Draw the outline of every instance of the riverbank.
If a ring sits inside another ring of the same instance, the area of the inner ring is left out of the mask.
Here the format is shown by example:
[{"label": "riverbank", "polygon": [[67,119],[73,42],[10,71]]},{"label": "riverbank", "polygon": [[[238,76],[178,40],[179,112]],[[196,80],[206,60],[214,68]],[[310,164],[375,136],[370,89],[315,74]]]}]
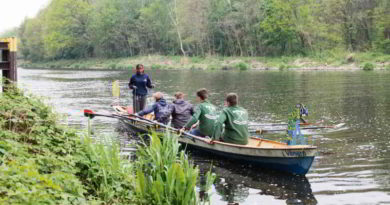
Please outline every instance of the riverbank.
[{"label": "riverbank", "polygon": [[351,53],[339,51],[340,52],[330,52],[306,57],[296,56],[268,57],[221,57],[217,56],[197,57],[169,56],[153,55],[124,58],[104,59],[95,58],[85,59],[62,60],[38,62],[20,61],[19,66],[25,68],[39,68],[64,69],[134,69],[136,64],[144,64],[147,69],[172,69],[181,70],[185,69],[200,70],[267,70],[362,70],[377,70],[390,69],[390,55],[379,53],[373,53],[369,52],[363,53]]},{"label": "riverbank", "polygon": [[[176,136],[165,136],[161,142],[157,137],[153,136],[150,146],[140,146],[137,155],[137,161],[131,162],[120,157],[119,147],[114,140],[97,140],[105,143],[103,144],[96,142],[86,134],[78,134],[73,130],[58,123],[58,116],[52,112],[52,108],[42,103],[38,98],[26,95],[17,88],[10,86],[7,93],[0,93],[0,204],[149,204],[163,200],[167,202],[183,202],[179,204],[195,204],[199,201],[199,197],[195,190],[196,183],[199,171],[185,156],[183,151],[179,151],[179,145]],[[179,184],[185,188],[168,193],[155,191],[155,187],[162,188],[158,190],[172,190],[170,186]],[[175,170],[178,175],[172,175],[168,184],[165,177],[169,170]],[[162,169],[149,164],[164,165]],[[212,183],[208,182],[209,188],[201,187],[207,192]],[[210,177],[211,182],[214,177]]]}]

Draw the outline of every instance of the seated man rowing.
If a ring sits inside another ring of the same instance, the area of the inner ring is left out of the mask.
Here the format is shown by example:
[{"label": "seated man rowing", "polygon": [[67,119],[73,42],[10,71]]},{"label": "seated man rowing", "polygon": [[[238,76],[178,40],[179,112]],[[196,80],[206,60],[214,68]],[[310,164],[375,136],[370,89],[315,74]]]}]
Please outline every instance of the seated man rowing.
[{"label": "seated man rowing", "polygon": [[153,94],[153,96],[156,102],[150,107],[137,113],[137,115],[142,116],[149,114],[149,113],[154,112],[155,118],[156,121],[163,124],[168,124],[170,117],[171,111],[171,107],[170,105],[165,102],[167,101],[163,98],[163,94],[161,92],[157,92]]},{"label": "seated man rowing", "polygon": [[[229,93],[226,98],[225,105],[228,106],[224,108],[219,117],[215,123],[214,127],[214,131],[212,137],[215,140],[219,140],[228,143],[239,144],[244,145],[248,144],[249,133],[248,130],[248,114],[245,108],[237,106],[238,98],[237,94],[233,93]],[[223,132],[223,125],[225,125],[225,128]]]},{"label": "seated man rowing", "polygon": [[215,121],[217,118],[216,111],[216,107],[207,100],[208,96],[208,92],[204,87],[196,92],[196,98],[199,103],[196,107],[195,111],[192,117],[189,122],[188,121],[180,131],[182,132],[185,130],[189,130],[193,125],[199,121],[199,128],[194,129],[190,131],[190,135],[191,134],[202,137],[208,136],[212,136],[213,129]]}]

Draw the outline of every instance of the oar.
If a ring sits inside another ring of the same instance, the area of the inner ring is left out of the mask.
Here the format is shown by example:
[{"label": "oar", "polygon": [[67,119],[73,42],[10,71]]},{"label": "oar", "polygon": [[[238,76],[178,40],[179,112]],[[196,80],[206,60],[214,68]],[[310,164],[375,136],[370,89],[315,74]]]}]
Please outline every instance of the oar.
[{"label": "oar", "polygon": [[91,119],[95,117],[96,116],[100,116],[114,118],[120,119],[131,120],[131,119],[125,116],[118,115],[112,114],[114,115],[109,115],[96,113],[91,110],[87,109],[84,109],[84,116],[91,118]]},{"label": "oar", "polygon": [[119,99],[120,97],[120,89],[119,82],[120,81],[116,80],[112,82],[112,93],[113,97],[115,97]]},{"label": "oar", "polygon": [[[130,113],[129,116],[132,116],[140,119],[157,125],[164,128],[169,129],[175,132],[179,132],[181,131],[177,129],[166,125],[161,123],[150,120],[137,115],[133,114]],[[186,137],[194,141],[196,140],[194,139],[202,141],[209,144],[213,144],[212,143],[208,141],[201,137],[193,135],[187,132],[182,132]]]},{"label": "oar", "polygon": [[[287,131],[287,129],[272,129],[268,130],[258,129],[256,130],[249,130],[250,133],[258,134],[262,134],[272,132],[276,132]],[[303,130],[317,129],[332,128],[337,128],[343,126],[340,123],[339,125],[333,126],[325,126],[309,127],[305,127],[299,129]]]},{"label": "oar", "polygon": [[[96,116],[108,117],[113,118],[129,120],[133,120],[132,119],[124,116],[118,115],[109,115],[96,113],[91,110],[87,109],[85,109],[84,112],[84,116],[88,117],[91,119],[95,117]],[[162,127],[169,129],[176,132],[179,132],[179,130],[163,124],[144,118],[134,114],[129,114],[129,116],[132,116],[159,126]],[[199,140],[209,144],[213,144],[212,143],[202,138],[191,134],[187,132],[183,132],[184,136],[194,141],[197,140]]]},{"label": "oar", "polygon": [[[252,123],[254,124],[249,124],[250,128],[252,125],[253,127],[256,126],[286,126],[289,124],[285,123],[269,123],[271,124],[263,123]],[[300,123],[301,126],[314,125],[320,125],[320,123]]]}]

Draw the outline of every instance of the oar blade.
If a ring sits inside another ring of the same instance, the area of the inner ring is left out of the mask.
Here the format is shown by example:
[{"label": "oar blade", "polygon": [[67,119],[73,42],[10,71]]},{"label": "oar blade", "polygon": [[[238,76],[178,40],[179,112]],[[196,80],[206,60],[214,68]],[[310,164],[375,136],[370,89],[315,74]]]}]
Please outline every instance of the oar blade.
[{"label": "oar blade", "polygon": [[120,96],[120,91],[119,82],[120,81],[116,80],[112,82],[112,93],[113,97],[119,98]]},{"label": "oar blade", "polygon": [[87,117],[91,118],[91,120],[94,116],[95,118],[94,112],[93,111],[88,109],[84,109],[84,116]]}]

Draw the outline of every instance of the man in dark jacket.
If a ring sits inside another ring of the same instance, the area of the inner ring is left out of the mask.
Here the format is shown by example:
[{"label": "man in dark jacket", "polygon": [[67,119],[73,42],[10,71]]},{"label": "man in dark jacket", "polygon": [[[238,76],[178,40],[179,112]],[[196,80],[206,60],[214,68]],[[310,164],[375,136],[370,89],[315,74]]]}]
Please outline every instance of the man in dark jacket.
[{"label": "man in dark jacket", "polygon": [[166,101],[163,97],[162,93],[161,92],[157,92],[153,94],[153,98],[154,97],[156,102],[154,103],[152,107],[149,108],[144,110],[137,113],[137,115],[142,116],[146,115],[152,112],[154,112],[155,118],[156,121],[164,124],[168,124],[170,118],[171,110],[172,110],[170,105],[166,103]]},{"label": "man in dark jacket", "polygon": [[194,113],[193,105],[187,101],[184,100],[184,94],[181,92],[177,92],[175,95],[176,100],[173,101],[172,112],[172,118],[171,125],[175,128],[179,129],[183,127],[191,118]]}]

